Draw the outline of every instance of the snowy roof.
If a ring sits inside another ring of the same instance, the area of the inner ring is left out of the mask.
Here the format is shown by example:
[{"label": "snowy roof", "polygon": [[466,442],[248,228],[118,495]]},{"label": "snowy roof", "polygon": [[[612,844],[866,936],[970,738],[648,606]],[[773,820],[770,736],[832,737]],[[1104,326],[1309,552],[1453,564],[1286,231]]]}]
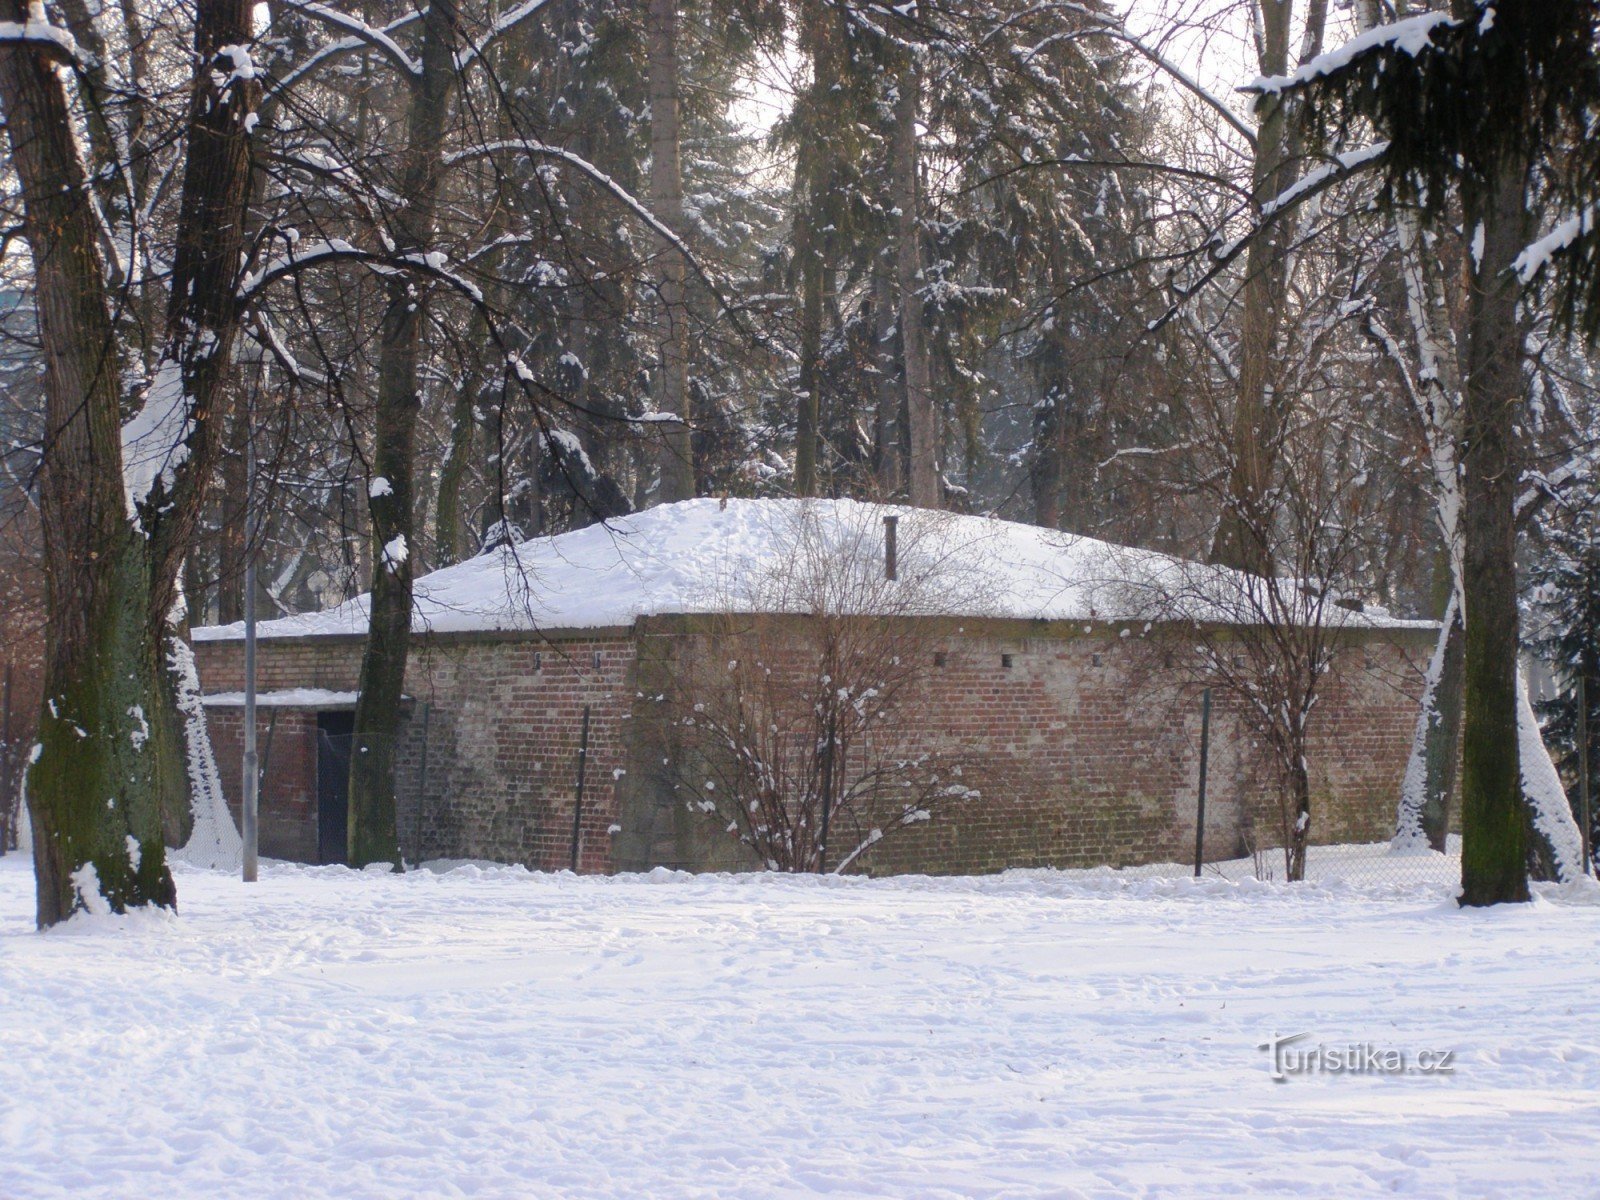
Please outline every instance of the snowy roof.
[{"label": "snowy roof", "polygon": [[[415,580],[413,630],[419,632],[517,631],[625,626],[644,616],[738,612],[830,612],[1097,621],[1228,620],[1229,596],[1241,594],[1241,575],[1165,555],[1003,520],[843,500],[699,499],[658,507],[567,533],[504,546]],[[261,638],[364,634],[368,623],[366,595],[327,610],[263,622],[257,628]],[[1426,623],[1394,620],[1376,609],[1357,614],[1340,609],[1340,620],[1363,627],[1426,627]],[[897,517],[898,569],[894,582],[884,578],[885,516]],[[195,629],[195,640],[229,640],[243,637],[243,623]]]}]

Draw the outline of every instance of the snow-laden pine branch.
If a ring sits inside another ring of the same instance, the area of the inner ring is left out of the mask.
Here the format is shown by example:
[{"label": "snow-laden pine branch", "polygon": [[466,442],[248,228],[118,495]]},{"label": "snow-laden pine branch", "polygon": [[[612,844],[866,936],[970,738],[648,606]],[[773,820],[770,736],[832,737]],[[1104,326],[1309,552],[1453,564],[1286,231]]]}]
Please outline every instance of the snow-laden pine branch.
[{"label": "snow-laden pine branch", "polygon": [[1279,94],[1341,71],[1361,55],[1375,51],[1396,51],[1415,57],[1432,46],[1434,33],[1439,29],[1454,27],[1457,23],[1445,12],[1429,12],[1364,31],[1335,49],[1313,58],[1302,64],[1294,71],[1285,75],[1257,77],[1242,90],[1260,94]]},{"label": "snow-laden pine branch", "polygon": [[1562,221],[1548,234],[1527,246],[1512,263],[1512,268],[1522,283],[1530,283],[1555,256],[1569,249],[1595,230],[1600,213],[1600,203],[1595,203]]}]

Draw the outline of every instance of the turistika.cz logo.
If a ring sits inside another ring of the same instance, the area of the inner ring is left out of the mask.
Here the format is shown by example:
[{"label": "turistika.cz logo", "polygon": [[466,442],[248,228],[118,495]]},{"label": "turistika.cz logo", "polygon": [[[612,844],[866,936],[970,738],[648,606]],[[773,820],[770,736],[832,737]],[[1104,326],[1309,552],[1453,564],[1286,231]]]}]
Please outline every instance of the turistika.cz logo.
[{"label": "turistika.cz logo", "polygon": [[1455,1050],[1424,1049],[1412,1051],[1365,1042],[1339,1044],[1307,1043],[1310,1032],[1288,1035],[1273,1034],[1271,1038],[1257,1047],[1271,1055],[1271,1078],[1276,1082],[1286,1082],[1290,1077],[1312,1075],[1450,1075],[1454,1073]]}]

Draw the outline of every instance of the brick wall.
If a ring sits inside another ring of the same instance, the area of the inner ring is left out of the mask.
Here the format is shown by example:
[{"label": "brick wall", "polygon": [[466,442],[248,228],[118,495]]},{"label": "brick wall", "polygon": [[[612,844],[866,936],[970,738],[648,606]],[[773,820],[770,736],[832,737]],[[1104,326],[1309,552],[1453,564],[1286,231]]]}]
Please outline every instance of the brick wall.
[{"label": "brick wall", "polygon": [[[414,640],[404,688],[410,701],[397,748],[397,816],[402,852],[411,861],[445,858],[496,859],[545,870],[569,866],[583,706],[591,706],[589,757],[585,777],[581,868],[593,872],[611,870],[616,785],[624,764],[634,644],[623,630],[575,638],[534,638],[437,635]],[[264,753],[273,730],[260,799],[262,853],[305,861],[316,861],[316,713],[305,709],[258,709],[258,742]],[[265,639],[258,643],[258,691],[306,687],[353,692],[359,679],[360,639],[319,638],[290,640]],[[238,812],[243,735],[241,710],[209,708],[213,741],[231,806]],[[204,692],[243,690],[243,656],[240,642],[200,642],[195,649]]]},{"label": "brick wall", "polygon": [[[410,860],[480,857],[556,870],[569,865],[582,709],[591,706],[581,868],[586,871],[675,867],[728,869],[756,865],[719,820],[691,810],[672,786],[678,744],[663,731],[659,698],[692,672],[697,660],[717,662],[729,653],[700,621],[659,617],[630,630],[548,636],[437,635],[417,640],[404,686],[413,700],[397,757],[401,847]],[[1198,687],[1176,681],[1151,641],[1127,640],[1105,626],[976,621],[933,627],[918,651],[928,657],[903,705],[903,747],[962,762],[965,782],[981,792],[895,833],[857,861],[864,872],[966,873],[1036,865],[1087,866],[1187,860],[1193,856],[1200,718]],[[1352,637],[1338,657],[1312,729],[1313,841],[1372,841],[1387,837],[1410,742],[1429,633]],[[1225,695],[1218,695],[1213,716],[1205,843],[1208,859],[1242,857],[1251,845],[1277,845],[1279,818],[1269,769]],[[269,825],[287,857],[315,836],[315,715],[280,710],[262,806],[263,850]],[[320,639],[260,645],[261,690],[308,686],[352,691],[359,666],[359,640]],[[242,652],[238,643],[200,643],[196,653],[207,692],[242,688]],[[230,787],[236,786],[242,726],[237,712],[212,710],[214,738]],[[848,822],[834,841],[833,860],[850,849]],[[807,665],[797,653],[787,662],[799,689]]]},{"label": "brick wall", "polygon": [[[257,711],[257,745],[263,768],[258,805],[260,850],[264,856],[307,862],[318,862],[317,755],[316,711],[262,706]],[[257,646],[257,686],[260,693],[307,686],[336,691],[354,691],[358,677],[362,650],[360,638],[325,638],[313,640],[261,639]],[[207,707],[208,724],[225,794],[237,824],[240,814],[244,724],[242,707]],[[244,686],[242,642],[197,641],[193,646],[204,693],[241,692]]]},{"label": "brick wall", "polygon": [[[970,620],[926,638],[913,650],[927,662],[900,707],[897,751],[940,756],[962,765],[964,782],[981,793],[932,811],[931,819],[898,828],[857,861],[866,873],[975,873],[1024,866],[1112,866],[1193,859],[1201,708],[1198,686],[1176,681],[1157,640],[1125,639],[1104,626]],[[1428,634],[1400,634],[1354,638],[1339,654],[1311,732],[1314,842],[1381,841],[1392,832],[1394,804],[1410,745]],[[1281,820],[1273,772],[1226,695],[1217,694],[1212,721],[1205,846],[1207,860],[1245,856],[1251,845],[1280,845]],[[689,867],[753,865],[749,855],[730,845],[727,814],[697,815],[672,788],[671,769],[661,769],[627,808],[627,822],[651,825],[646,848],[630,844],[621,865],[634,869],[657,862]],[[670,643],[670,650],[641,652],[642,661],[659,660],[664,678],[691,678],[693,659],[724,660],[731,654],[720,634],[659,621],[651,637]],[[797,697],[807,695],[815,672],[802,655],[787,656],[766,649],[766,661],[791,676]],[[851,851],[872,820],[852,835],[848,821],[830,837],[830,862]],[[682,752],[659,729],[644,759],[649,765]],[[641,670],[643,692],[656,692]]]},{"label": "brick wall", "polygon": [[400,760],[402,783],[399,799],[402,840],[415,858],[479,858],[521,863],[541,870],[570,866],[583,708],[591,707],[589,745],[583,801],[581,870],[592,872],[611,870],[617,783],[625,766],[626,740],[632,709],[633,642],[625,632],[552,639],[430,638],[412,655],[405,690],[416,698]]},{"label": "brick wall", "polygon": [[[317,751],[315,711],[279,708],[257,708],[257,746],[263,768],[258,807],[259,848],[262,856],[308,862],[318,862]],[[208,724],[225,792],[237,826],[240,821],[244,718],[242,707],[212,707],[208,709]]]}]

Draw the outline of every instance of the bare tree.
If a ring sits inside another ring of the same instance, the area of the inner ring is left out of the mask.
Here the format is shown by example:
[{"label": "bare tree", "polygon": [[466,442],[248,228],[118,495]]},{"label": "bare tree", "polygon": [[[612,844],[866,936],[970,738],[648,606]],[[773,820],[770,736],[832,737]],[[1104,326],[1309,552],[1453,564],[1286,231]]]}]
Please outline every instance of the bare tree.
[{"label": "bare tree", "polygon": [[[163,648],[179,570],[198,514],[216,451],[217,420],[240,317],[235,288],[243,252],[251,120],[259,89],[250,55],[251,9],[243,0],[205,0],[195,12],[193,61],[165,332],[154,378],[145,382],[113,317],[123,307],[103,254],[102,232],[77,144],[67,71],[82,65],[74,40],[61,29],[29,19],[29,5],[15,0],[0,9],[11,31],[0,43],[0,97],[24,202],[25,230],[34,265],[47,406],[40,503],[49,591],[45,701],[29,779],[40,926],[54,924],[79,909],[173,904],[176,893],[163,856],[163,813],[186,808]],[[125,429],[119,420],[125,401],[138,408]]]}]

